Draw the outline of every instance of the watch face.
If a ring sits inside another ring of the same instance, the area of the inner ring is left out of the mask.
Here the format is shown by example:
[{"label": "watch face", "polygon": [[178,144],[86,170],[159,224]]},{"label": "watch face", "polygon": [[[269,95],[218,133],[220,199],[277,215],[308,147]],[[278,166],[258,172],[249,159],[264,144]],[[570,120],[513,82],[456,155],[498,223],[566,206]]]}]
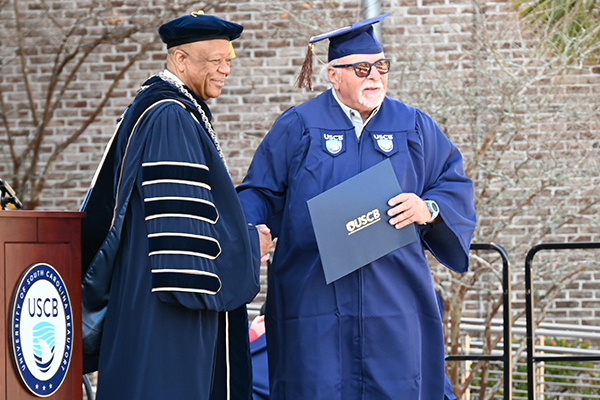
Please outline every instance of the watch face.
[{"label": "watch face", "polygon": [[435,202],[428,200],[426,202],[428,208],[431,213],[437,212],[438,210],[437,204]]},{"label": "watch face", "polygon": [[431,214],[431,219],[428,221],[426,222],[428,223],[436,219],[439,214],[439,208],[436,202],[435,202],[431,200],[427,200],[426,203]]}]

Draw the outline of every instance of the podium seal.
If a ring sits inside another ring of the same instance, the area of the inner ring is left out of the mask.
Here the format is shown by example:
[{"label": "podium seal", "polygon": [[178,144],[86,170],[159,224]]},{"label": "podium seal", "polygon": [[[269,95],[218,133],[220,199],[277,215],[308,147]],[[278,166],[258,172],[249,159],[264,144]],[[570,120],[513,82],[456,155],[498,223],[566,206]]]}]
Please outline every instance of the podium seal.
[{"label": "podium seal", "polygon": [[49,397],[57,391],[65,379],[71,360],[73,341],[73,323],[71,303],[66,286],[59,273],[49,264],[39,263],[31,266],[23,273],[13,294],[10,318],[10,340],[14,365],[22,383],[33,395],[40,397]]}]

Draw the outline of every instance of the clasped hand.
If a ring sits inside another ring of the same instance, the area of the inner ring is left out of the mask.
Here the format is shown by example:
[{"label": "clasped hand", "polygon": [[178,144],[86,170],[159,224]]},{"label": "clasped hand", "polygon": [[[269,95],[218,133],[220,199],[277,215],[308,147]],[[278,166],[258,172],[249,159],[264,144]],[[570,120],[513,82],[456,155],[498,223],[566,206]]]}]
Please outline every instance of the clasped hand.
[{"label": "clasped hand", "polygon": [[270,230],[265,224],[256,225],[257,230],[259,234],[261,254],[261,265],[269,259],[269,254],[271,250],[274,245],[270,231]]}]

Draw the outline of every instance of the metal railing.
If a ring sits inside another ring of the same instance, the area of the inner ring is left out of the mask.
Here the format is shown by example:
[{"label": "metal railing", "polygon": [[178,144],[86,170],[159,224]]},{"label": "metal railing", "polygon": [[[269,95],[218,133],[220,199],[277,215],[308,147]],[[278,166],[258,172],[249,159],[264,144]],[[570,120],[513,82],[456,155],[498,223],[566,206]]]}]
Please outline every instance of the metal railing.
[{"label": "metal railing", "polygon": [[[590,400],[600,398],[600,364],[595,367],[583,364],[573,365],[537,364],[536,375],[537,395],[544,399],[583,398]],[[543,322],[537,325],[536,334],[537,343],[544,343],[544,339],[548,337],[552,338],[573,339],[579,340],[585,339],[600,343],[600,326],[588,326]],[[503,329],[503,322],[500,318],[487,321],[483,318],[476,318],[462,317],[460,329],[466,333],[469,338],[471,333],[479,334],[488,329],[493,333],[500,333]],[[527,398],[527,356],[523,353],[522,362],[517,361],[515,365],[517,369],[513,369],[513,379],[512,396]],[[553,354],[563,354],[600,355],[600,350],[556,345],[536,345],[536,351]],[[526,321],[514,321],[512,327],[512,335],[526,338]],[[481,340],[468,340],[470,354],[483,354],[485,343]],[[504,371],[491,369],[489,373],[488,382],[498,384]],[[503,354],[504,343],[498,343],[497,347],[490,354],[497,355]],[[513,360],[521,349],[521,344],[512,342]],[[477,389],[477,385],[471,385],[470,390]],[[486,327],[486,323],[491,323],[491,327]],[[463,400],[471,398],[463,396]]]},{"label": "metal railing", "polygon": [[531,248],[527,254],[525,264],[526,303],[527,367],[527,384],[528,400],[537,400],[537,390],[535,368],[535,363],[542,362],[561,361],[570,362],[593,361],[600,361],[600,355],[574,355],[566,356],[535,354],[535,329],[533,289],[533,275],[531,269],[531,265],[534,257],[540,250],[561,250],[584,249],[600,249],[600,242],[575,242],[573,243],[542,243]]},{"label": "metal railing", "polygon": [[[508,255],[506,251],[502,246],[492,243],[472,243],[471,248],[472,251],[496,251],[500,256],[503,263],[502,281],[503,293],[503,341],[510,344],[512,341],[511,320],[512,314],[510,281],[511,283],[511,267]],[[504,400],[512,400],[512,352],[510,346],[505,346],[501,355],[488,354],[486,355],[481,354],[449,355],[446,357],[446,361],[499,361],[503,362],[504,393]]]}]

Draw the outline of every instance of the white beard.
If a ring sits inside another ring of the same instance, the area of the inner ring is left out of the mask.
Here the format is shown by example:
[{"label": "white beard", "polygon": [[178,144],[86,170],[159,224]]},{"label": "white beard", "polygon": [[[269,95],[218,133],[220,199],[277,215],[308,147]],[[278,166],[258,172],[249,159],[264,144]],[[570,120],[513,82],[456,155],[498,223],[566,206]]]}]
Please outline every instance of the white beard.
[{"label": "white beard", "polygon": [[[369,108],[375,108],[381,105],[385,97],[385,91],[383,90],[383,86],[381,82],[375,84],[366,80],[365,80],[359,89],[359,97],[358,102],[362,105]],[[377,87],[381,89],[377,94],[373,95],[366,95],[363,90],[367,87]]]}]

